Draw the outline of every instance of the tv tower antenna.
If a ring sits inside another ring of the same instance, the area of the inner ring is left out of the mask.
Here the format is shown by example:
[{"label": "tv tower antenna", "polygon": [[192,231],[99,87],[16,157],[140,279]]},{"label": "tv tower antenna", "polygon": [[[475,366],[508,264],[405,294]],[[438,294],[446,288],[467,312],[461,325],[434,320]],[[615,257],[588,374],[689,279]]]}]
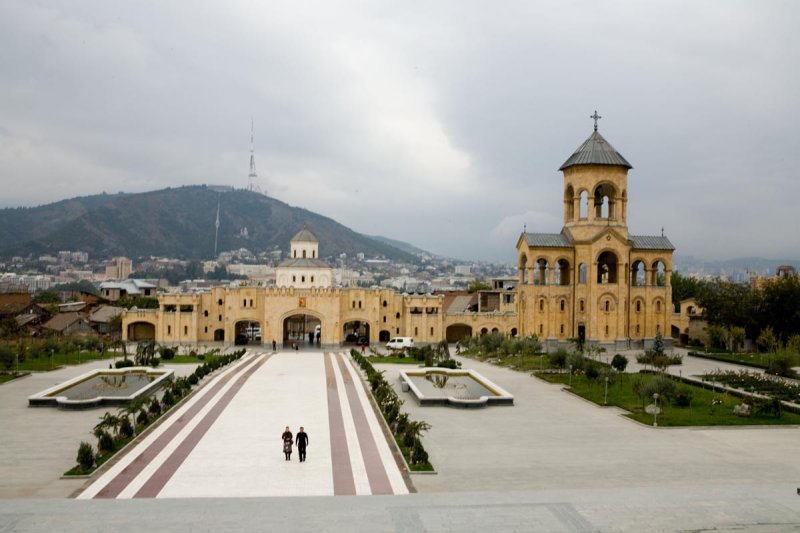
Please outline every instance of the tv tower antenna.
[{"label": "tv tower antenna", "polygon": [[218,201],[216,217],[215,224],[215,229],[214,252],[214,260],[217,256],[218,234],[220,225],[220,200],[218,195]]},{"label": "tv tower antenna", "polygon": [[248,177],[248,183],[247,190],[266,195],[266,191],[263,191],[258,184],[258,178],[256,170],[254,151],[254,123],[251,116],[251,128],[250,151],[250,167]]}]

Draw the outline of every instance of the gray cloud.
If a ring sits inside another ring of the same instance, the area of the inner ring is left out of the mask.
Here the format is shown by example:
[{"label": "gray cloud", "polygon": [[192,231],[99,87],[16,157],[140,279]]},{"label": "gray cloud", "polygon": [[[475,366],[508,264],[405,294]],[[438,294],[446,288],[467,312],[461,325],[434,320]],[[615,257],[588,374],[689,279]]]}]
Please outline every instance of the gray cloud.
[{"label": "gray cloud", "polygon": [[134,192],[189,183],[247,184],[249,117],[255,118],[257,162],[262,183],[276,198],[329,215],[359,231],[403,239],[436,252],[464,257],[513,260],[515,241],[524,223],[533,231],[558,231],[561,226],[561,177],[556,169],[591,132],[590,112],[599,109],[601,133],[631,162],[629,220],[632,233],[659,233],[662,225],[680,252],[714,259],[756,254],[771,257],[797,256],[800,238],[794,228],[792,199],[800,194],[794,169],[799,161],[793,131],[798,115],[800,40],[793,27],[800,8],[792,2],[666,2],[426,2],[383,3],[173,2],[38,2],[9,0],[0,5],[0,205],[9,206],[39,204],[75,195],[122,191]]}]

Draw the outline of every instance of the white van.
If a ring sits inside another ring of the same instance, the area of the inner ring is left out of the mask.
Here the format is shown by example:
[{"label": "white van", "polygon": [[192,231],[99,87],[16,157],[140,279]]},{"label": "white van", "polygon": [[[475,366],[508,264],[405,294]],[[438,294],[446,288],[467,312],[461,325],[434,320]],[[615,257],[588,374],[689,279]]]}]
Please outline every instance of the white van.
[{"label": "white van", "polygon": [[391,350],[394,349],[402,349],[411,348],[415,345],[412,337],[397,337],[392,339],[386,344],[386,348]]}]

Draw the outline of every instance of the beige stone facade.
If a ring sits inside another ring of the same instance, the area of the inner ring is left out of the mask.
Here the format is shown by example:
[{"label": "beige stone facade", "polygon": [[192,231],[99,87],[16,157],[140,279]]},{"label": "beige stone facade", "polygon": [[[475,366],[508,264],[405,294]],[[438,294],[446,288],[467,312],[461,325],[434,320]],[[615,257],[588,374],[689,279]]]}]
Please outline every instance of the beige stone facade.
[{"label": "beige stone facade", "polygon": [[564,184],[564,226],[559,234],[524,232],[517,241],[519,276],[517,280],[496,280],[493,289],[474,294],[406,295],[384,289],[334,288],[331,268],[319,260],[317,239],[305,227],[292,239],[290,257],[276,268],[276,287],[243,286],[234,288],[217,288],[199,294],[168,294],[159,296],[160,309],[125,312],[123,316],[123,337],[128,340],[150,338],[169,343],[233,342],[237,337],[248,333],[252,341],[285,343],[312,342],[325,347],[368,339],[371,344],[407,335],[424,344],[495,332],[511,335],[537,335],[549,348],[561,345],[574,336],[618,349],[648,346],[659,331],[669,339],[673,319],[670,282],[673,246],[665,236],[630,236],[627,221],[627,196],[628,162],[595,131],[562,167]]}]

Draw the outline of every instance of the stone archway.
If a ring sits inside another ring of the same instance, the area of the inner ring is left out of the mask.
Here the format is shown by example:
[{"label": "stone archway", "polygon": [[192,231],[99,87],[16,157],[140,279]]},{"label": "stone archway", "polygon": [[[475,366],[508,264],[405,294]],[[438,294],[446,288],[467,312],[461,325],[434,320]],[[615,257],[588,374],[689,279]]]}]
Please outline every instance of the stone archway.
[{"label": "stone archway", "polygon": [[155,340],[155,325],[151,323],[139,321],[137,322],[130,323],[127,328],[127,340],[132,342],[136,341],[151,340]]},{"label": "stone archway", "polygon": [[345,322],[342,327],[342,337],[344,345],[354,345],[369,344],[370,338],[370,326],[367,321],[359,320],[350,320],[352,321]]},{"label": "stone archway", "polygon": [[446,339],[449,343],[458,342],[462,340],[467,337],[471,337],[473,331],[471,326],[464,324],[454,324],[447,327],[445,334]]},{"label": "stone archway", "polygon": [[283,347],[310,347],[320,343],[321,335],[321,319],[315,315],[299,312],[286,316],[282,321],[282,326],[283,330],[282,337]]}]

